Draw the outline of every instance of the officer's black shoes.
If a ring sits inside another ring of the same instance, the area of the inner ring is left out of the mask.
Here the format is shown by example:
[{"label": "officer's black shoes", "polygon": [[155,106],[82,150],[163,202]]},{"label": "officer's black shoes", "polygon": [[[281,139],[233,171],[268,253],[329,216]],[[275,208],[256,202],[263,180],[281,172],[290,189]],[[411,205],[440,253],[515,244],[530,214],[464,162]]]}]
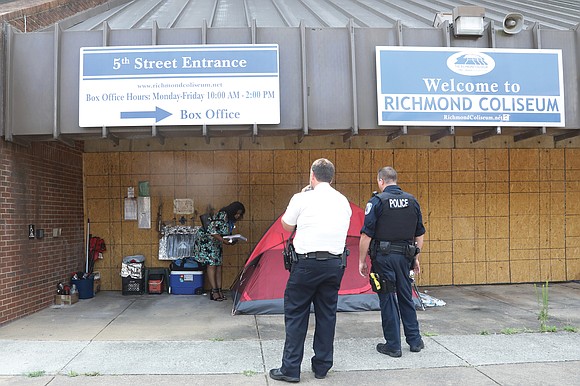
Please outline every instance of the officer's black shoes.
[{"label": "officer's black shoes", "polygon": [[300,381],[300,377],[294,377],[286,376],[286,375],[282,373],[280,368],[275,368],[277,369],[272,369],[269,371],[269,375],[271,379],[282,381],[296,383]]},{"label": "officer's black shoes", "polygon": [[424,347],[424,343],[421,339],[419,344],[414,346],[410,346],[410,351],[413,352],[420,352],[425,346]]},{"label": "officer's black shoes", "polygon": [[326,376],[326,374],[322,374],[316,373],[316,372],[313,365],[311,366],[312,372],[313,372],[316,379],[324,379]]},{"label": "officer's black shoes", "polygon": [[399,350],[394,351],[390,351],[387,349],[387,345],[383,343],[379,343],[376,348],[379,353],[387,355],[393,357],[397,358],[402,356],[402,352]]}]

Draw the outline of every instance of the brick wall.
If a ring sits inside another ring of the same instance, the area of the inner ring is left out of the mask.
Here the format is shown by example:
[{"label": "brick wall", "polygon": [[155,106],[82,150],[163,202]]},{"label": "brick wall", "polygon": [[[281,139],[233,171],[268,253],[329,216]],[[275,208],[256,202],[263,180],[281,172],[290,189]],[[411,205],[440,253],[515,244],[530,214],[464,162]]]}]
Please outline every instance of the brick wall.
[{"label": "brick wall", "polygon": [[[71,272],[84,269],[84,238],[82,164],[82,148],[73,149],[57,143],[35,143],[28,148],[0,141],[0,324],[42,309],[53,303],[56,285],[60,281],[68,281]],[[36,229],[45,229],[44,239],[28,239],[28,224],[34,224]],[[60,237],[52,237],[53,228],[63,229]]]},{"label": "brick wall", "polygon": [[[56,285],[60,281],[68,281],[71,271],[84,270],[84,230],[82,164],[82,146],[73,149],[57,143],[35,143],[28,148],[9,143],[0,138],[0,325],[44,308],[53,303]],[[22,0],[0,5],[0,22],[6,21],[22,31],[31,31],[48,26],[78,12],[108,2],[104,0],[79,1],[75,0]],[[36,228],[45,230],[45,237],[41,240],[28,238],[28,224],[34,224]],[[63,229],[61,236],[53,239],[51,231],[55,228]]]},{"label": "brick wall", "polygon": [[21,0],[5,4],[0,4],[0,23],[5,20],[21,31],[26,32],[34,31],[48,26],[82,11],[93,8],[99,5],[110,2],[109,0],[85,0],[81,1],[77,0]]}]

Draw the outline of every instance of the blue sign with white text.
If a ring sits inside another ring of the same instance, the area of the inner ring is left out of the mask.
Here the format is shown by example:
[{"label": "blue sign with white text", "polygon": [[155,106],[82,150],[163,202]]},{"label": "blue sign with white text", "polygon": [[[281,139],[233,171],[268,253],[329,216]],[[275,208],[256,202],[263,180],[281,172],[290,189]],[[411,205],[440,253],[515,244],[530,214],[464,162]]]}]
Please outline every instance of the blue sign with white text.
[{"label": "blue sign with white text", "polygon": [[523,50],[501,49],[448,48],[394,47],[376,47],[378,112],[378,125],[464,126],[546,126],[561,127],[565,125],[561,50]]}]

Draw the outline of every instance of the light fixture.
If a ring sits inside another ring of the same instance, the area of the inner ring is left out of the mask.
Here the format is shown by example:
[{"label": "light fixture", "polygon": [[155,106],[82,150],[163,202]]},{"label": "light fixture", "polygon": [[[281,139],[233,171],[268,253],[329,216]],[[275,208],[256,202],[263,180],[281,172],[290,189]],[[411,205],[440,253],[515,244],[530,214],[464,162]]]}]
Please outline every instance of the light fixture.
[{"label": "light fixture", "polygon": [[452,15],[454,35],[457,36],[482,36],[484,31],[484,24],[485,8],[478,6],[458,6],[453,9]]}]

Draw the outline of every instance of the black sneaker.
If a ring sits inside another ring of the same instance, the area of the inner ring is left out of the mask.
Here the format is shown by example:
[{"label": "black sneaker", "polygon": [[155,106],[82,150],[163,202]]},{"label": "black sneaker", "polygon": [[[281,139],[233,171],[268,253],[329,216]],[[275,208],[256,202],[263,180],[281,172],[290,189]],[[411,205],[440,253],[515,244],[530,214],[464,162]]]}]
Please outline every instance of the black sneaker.
[{"label": "black sneaker", "polygon": [[425,346],[424,347],[424,343],[421,339],[420,342],[418,345],[414,346],[410,346],[410,351],[413,352],[420,352]]},{"label": "black sneaker", "polygon": [[276,368],[278,369],[271,369],[269,373],[270,378],[281,381],[296,383],[300,381],[300,377],[294,377],[286,376],[286,375],[282,373],[280,368]]},{"label": "black sneaker", "polygon": [[378,343],[380,344],[377,344],[376,349],[379,353],[387,355],[393,357],[397,358],[402,356],[402,354],[401,350],[391,351],[388,350],[386,344],[382,343]]},{"label": "black sneaker", "polygon": [[326,376],[326,374],[322,374],[316,373],[316,372],[313,365],[311,365],[312,372],[313,372],[316,379],[324,379]]}]

